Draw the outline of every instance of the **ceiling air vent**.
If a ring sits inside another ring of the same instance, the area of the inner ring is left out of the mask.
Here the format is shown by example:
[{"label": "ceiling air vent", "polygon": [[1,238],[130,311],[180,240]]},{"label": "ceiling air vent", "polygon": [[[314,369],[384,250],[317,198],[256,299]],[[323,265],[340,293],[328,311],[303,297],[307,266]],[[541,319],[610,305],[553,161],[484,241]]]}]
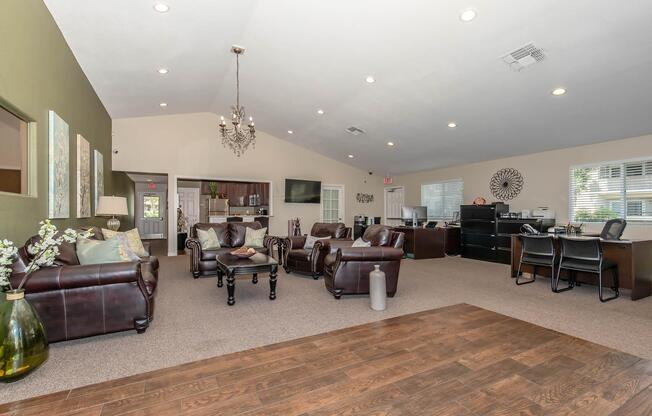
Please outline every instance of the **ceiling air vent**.
[{"label": "ceiling air vent", "polygon": [[501,59],[510,66],[511,69],[515,71],[519,71],[545,59],[545,55],[542,49],[539,48],[531,42],[523,46],[502,56]]},{"label": "ceiling air vent", "polygon": [[365,131],[357,127],[353,126],[346,128],[346,131],[351,134],[357,136],[362,134],[366,132]]}]

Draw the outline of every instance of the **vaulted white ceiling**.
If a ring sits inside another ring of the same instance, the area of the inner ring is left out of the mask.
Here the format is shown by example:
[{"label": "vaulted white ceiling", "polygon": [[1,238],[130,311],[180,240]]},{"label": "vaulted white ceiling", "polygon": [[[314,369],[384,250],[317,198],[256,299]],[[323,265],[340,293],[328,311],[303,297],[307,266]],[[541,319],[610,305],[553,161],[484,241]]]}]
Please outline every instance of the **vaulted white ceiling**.
[{"label": "vaulted white ceiling", "polygon": [[[534,1],[512,0],[258,0],[219,1],[211,0],[160,0],[171,7],[164,15],[153,10],[154,0],[45,0],[77,59],[113,118],[210,111],[227,116],[235,98],[235,58],[228,50],[234,43],[248,48],[241,60],[241,100],[259,129],[344,162],[381,174],[407,172],[652,133],[652,0],[556,0]],[[518,73],[510,69],[499,57],[531,41],[546,52],[546,59]],[[477,18],[469,23],[460,22],[459,13],[469,6],[477,10]],[[367,134],[355,137],[344,131],[349,125],[363,128]],[[562,97],[551,96],[550,91],[561,85],[569,91]],[[378,80],[367,85],[365,77],[371,74]],[[157,68],[169,68],[168,75],[158,75]],[[451,120],[459,125],[453,130],[446,126]]]}]

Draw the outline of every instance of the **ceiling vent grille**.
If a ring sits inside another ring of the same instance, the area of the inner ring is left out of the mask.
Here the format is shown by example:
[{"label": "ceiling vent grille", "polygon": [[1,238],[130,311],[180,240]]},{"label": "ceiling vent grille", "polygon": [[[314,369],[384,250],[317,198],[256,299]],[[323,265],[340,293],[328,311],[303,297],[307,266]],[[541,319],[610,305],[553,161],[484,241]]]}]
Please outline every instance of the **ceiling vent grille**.
[{"label": "ceiling vent grille", "polygon": [[523,46],[502,56],[501,59],[510,66],[511,69],[515,71],[521,71],[521,70],[545,59],[545,55],[542,49],[535,46],[533,42],[531,42]]},{"label": "ceiling vent grille", "polygon": [[357,136],[365,133],[365,131],[357,127],[353,126],[346,128],[346,131],[351,134]]}]

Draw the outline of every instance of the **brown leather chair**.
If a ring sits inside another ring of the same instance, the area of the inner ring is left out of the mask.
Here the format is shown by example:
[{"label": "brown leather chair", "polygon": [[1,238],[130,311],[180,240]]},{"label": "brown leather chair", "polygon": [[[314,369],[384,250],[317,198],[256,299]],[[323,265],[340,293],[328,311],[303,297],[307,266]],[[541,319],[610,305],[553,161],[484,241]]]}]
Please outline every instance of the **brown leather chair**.
[{"label": "brown leather chair", "polygon": [[[158,259],[153,256],[143,257],[141,261],[88,265],[80,265],[77,257],[75,244],[63,242],[59,248],[60,253],[52,267],[45,267],[33,273],[25,285],[26,297],[35,309],[44,325],[49,343],[133,329],[140,333],[144,333],[153,317],[155,296],[158,276]],[[40,237],[34,235],[19,251],[17,260],[12,266],[11,285],[18,285],[23,276],[27,265],[32,258],[25,247]],[[95,227],[93,239],[103,239],[101,231]],[[146,249],[149,253],[149,243],[143,243]]]},{"label": "brown leather chair", "polygon": [[[325,255],[321,250],[323,244],[323,240],[317,241],[312,249],[304,249],[307,235],[286,237],[283,243],[283,264],[284,268],[287,273],[294,272],[311,275],[316,281],[322,273],[323,275],[323,263]],[[352,230],[343,223],[315,223],[311,230],[310,235],[317,237],[330,237],[329,240],[336,240],[351,241]]]},{"label": "brown leather chair", "polygon": [[[257,230],[263,228],[260,222],[227,222],[225,223],[197,223],[192,226],[190,238],[186,239],[186,247],[191,249],[190,262],[191,271],[194,278],[207,275],[217,275],[217,266],[216,255],[225,252],[230,252],[244,245],[245,239],[246,227]],[[197,229],[207,230],[210,228],[214,228],[221,248],[209,250],[202,248],[199,240],[197,237]],[[264,254],[272,255],[273,251],[273,246],[277,241],[276,237],[266,235],[264,241],[264,247],[254,249]]]},{"label": "brown leather chair", "polygon": [[363,235],[362,239],[371,243],[371,247],[352,247],[350,242],[333,241],[324,243],[322,250],[326,253],[324,263],[324,279],[326,288],[337,300],[344,294],[369,294],[369,273],[374,269],[374,265],[380,265],[380,269],[386,274],[387,296],[392,297],[396,294],[401,260],[403,256],[404,233],[394,231],[389,227],[381,225],[373,225],[368,227]]}]

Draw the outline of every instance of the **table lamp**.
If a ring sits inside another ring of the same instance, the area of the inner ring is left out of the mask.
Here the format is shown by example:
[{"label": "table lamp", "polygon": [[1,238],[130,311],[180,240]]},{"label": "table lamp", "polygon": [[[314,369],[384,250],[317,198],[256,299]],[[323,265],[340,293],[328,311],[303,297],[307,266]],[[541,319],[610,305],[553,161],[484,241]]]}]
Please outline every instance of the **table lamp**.
[{"label": "table lamp", "polygon": [[125,197],[107,196],[101,196],[96,209],[96,216],[112,216],[107,222],[107,226],[110,230],[117,231],[120,226],[120,222],[115,216],[128,215],[127,199]]}]

